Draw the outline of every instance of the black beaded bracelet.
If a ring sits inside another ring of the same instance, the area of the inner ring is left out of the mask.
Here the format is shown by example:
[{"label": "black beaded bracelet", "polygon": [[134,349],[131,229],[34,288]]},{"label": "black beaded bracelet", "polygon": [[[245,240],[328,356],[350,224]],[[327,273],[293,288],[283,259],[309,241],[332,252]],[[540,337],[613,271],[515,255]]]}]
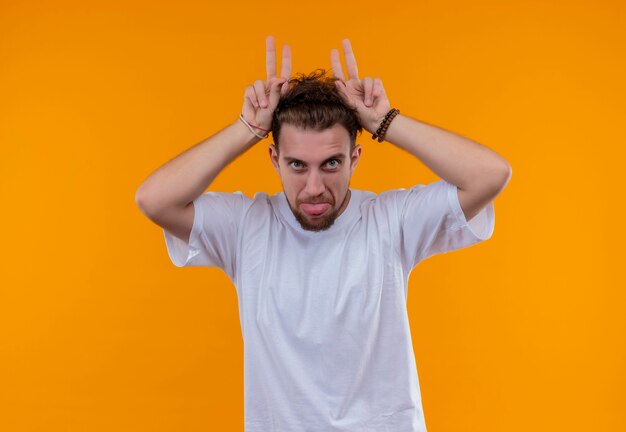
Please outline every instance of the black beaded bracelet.
[{"label": "black beaded bracelet", "polygon": [[392,108],[385,116],[376,132],[372,135],[372,139],[378,138],[378,142],[382,142],[391,121],[400,113],[399,109]]}]

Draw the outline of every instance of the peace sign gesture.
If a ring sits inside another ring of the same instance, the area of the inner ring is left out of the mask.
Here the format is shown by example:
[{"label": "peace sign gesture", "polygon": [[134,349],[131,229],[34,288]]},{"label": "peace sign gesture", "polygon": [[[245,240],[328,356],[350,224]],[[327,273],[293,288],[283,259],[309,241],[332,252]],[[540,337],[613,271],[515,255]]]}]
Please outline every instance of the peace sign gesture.
[{"label": "peace sign gesture", "polygon": [[385,116],[391,108],[380,78],[365,77],[360,81],[356,60],[349,39],[344,39],[342,43],[349,79],[346,81],[342,68],[338,50],[335,49],[331,50],[331,63],[334,76],[340,79],[335,83],[346,103],[357,110],[362,126],[371,133],[374,133]]},{"label": "peace sign gesture", "polygon": [[289,45],[284,45],[282,51],[282,63],[280,76],[276,77],[276,53],[274,37],[270,35],[266,39],[266,61],[267,81],[256,80],[253,85],[247,86],[244,95],[244,101],[242,109],[242,113],[245,120],[252,124],[260,127],[269,130],[271,126],[272,118],[273,113],[277,105],[281,95],[285,94],[288,90],[290,73],[291,73],[291,54]]}]

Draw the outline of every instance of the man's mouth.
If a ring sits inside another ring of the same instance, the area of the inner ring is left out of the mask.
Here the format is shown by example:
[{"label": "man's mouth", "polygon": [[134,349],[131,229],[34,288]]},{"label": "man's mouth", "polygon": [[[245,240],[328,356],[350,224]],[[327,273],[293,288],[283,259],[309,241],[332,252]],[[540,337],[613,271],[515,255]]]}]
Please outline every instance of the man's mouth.
[{"label": "man's mouth", "polygon": [[301,203],[300,206],[304,212],[311,216],[319,216],[327,211],[332,206],[328,203],[316,203],[314,204],[310,203]]}]

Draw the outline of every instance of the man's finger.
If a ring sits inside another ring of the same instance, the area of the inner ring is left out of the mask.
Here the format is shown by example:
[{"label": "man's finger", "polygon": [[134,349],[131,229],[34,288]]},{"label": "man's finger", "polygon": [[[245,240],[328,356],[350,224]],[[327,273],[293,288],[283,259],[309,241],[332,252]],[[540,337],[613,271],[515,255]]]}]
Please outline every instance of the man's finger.
[{"label": "man's finger", "polygon": [[331,53],[331,62],[333,73],[334,76],[343,80],[345,78],[343,73],[338,50],[332,48]]},{"label": "man's finger", "polygon": [[274,38],[272,35],[266,37],[266,63],[267,79],[268,83],[271,78],[276,76],[276,54]]},{"label": "man's finger", "polygon": [[283,45],[282,52],[282,57],[281,74],[280,76],[287,79],[290,77],[291,71],[291,53],[289,45]]},{"label": "man's finger", "polygon": [[345,82],[342,80],[336,80],[335,83],[336,86],[339,91],[340,95],[343,99],[349,106],[353,106],[351,99],[348,93],[347,92]]},{"label": "man's finger", "polygon": [[259,107],[258,100],[255,93],[253,86],[247,86],[246,89],[244,99],[245,100],[247,99],[250,103],[252,105],[256,108],[258,108]]},{"label": "man's finger", "polygon": [[363,81],[362,79],[362,84],[364,92],[364,101],[365,105],[369,107],[372,105],[373,97],[373,91],[374,83],[371,77],[364,77]]},{"label": "man's finger", "polygon": [[285,85],[283,84],[282,79],[280,80],[276,80],[276,81],[272,83],[270,90],[269,97],[269,105],[272,109],[276,107],[277,106],[280,99],[282,87]]},{"label": "man's finger", "polygon": [[380,78],[375,78],[374,80],[373,93],[374,98],[378,98],[382,96],[384,93],[384,88],[383,90],[382,82]]},{"label": "man's finger", "polygon": [[242,107],[242,111],[241,113],[246,120],[250,122],[251,120],[249,119],[254,119],[256,110],[255,108],[248,98],[249,97],[245,97],[244,99],[244,103]]},{"label": "man's finger", "polygon": [[254,83],[254,89],[259,105],[261,108],[265,108],[268,106],[268,102],[267,97],[265,85],[262,80],[256,80]]},{"label": "man's finger", "polygon": [[344,39],[342,42],[344,53],[349,79],[359,79],[358,70],[356,61],[349,39]]}]

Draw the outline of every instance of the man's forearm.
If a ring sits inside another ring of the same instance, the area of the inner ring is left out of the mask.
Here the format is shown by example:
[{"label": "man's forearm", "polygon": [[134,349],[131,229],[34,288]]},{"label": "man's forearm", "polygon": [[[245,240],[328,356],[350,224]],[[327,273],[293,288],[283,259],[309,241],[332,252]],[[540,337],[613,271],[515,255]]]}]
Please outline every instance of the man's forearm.
[{"label": "man's forearm", "polygon": [[160,167],[141,184],[136,193],[136,201],[142,211],[148,215],[157,214],[164,209],[175,207],[184,207],[203,193],[221,171],[238,156],[257,143],[260,139],[252,134],[242,122],[237,120],[215,134],[185,151]]},{"label": "man's forearm", "polygon": [[456,134],[411,118],[403,115],[399,114],[392,121],[385,135],[385,140],[407,151],[417,157],[434,172],[443,179],[461,189],[467,190],[473,187],[484,187],[491,184],[495,188],[499,188],[506,179],[510,170],[510,166],[506,160],[498,154],[485,146]]}]

